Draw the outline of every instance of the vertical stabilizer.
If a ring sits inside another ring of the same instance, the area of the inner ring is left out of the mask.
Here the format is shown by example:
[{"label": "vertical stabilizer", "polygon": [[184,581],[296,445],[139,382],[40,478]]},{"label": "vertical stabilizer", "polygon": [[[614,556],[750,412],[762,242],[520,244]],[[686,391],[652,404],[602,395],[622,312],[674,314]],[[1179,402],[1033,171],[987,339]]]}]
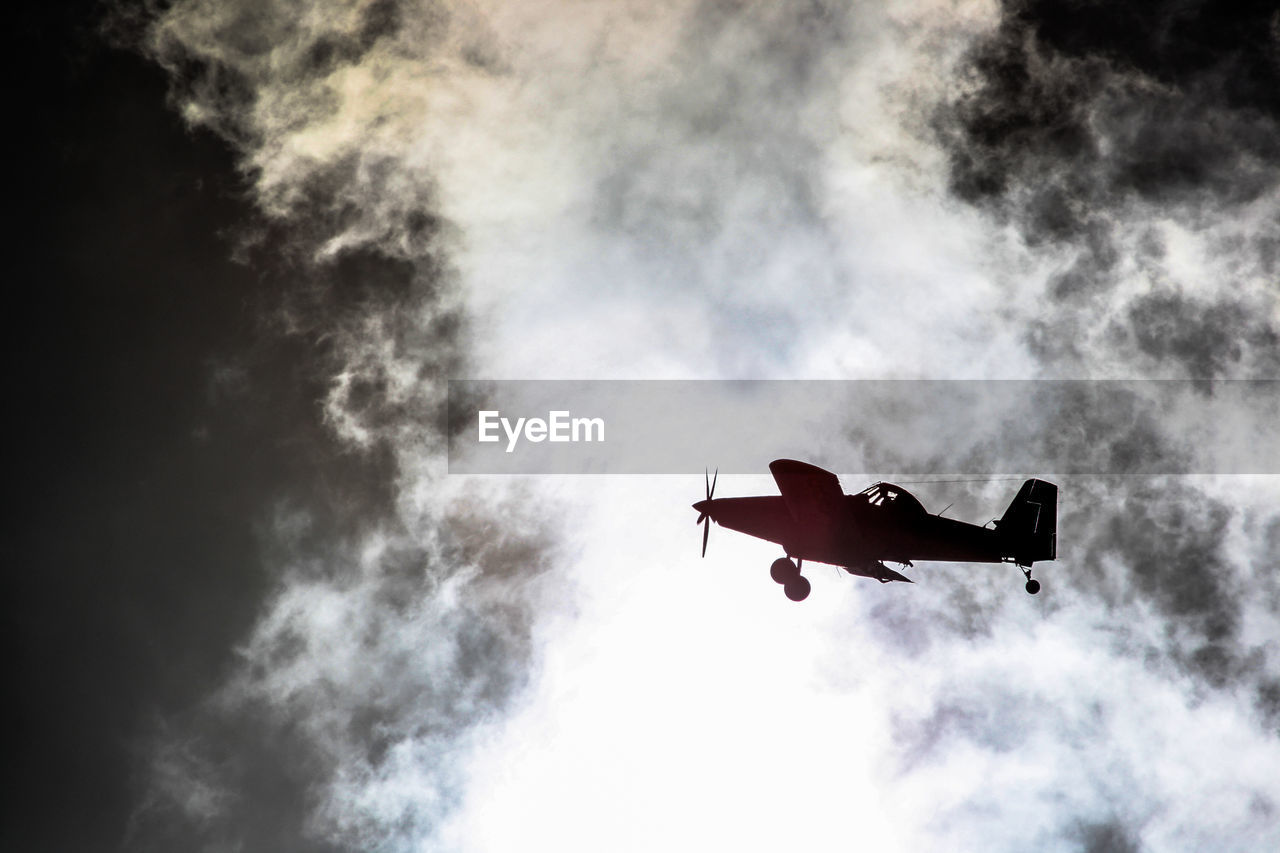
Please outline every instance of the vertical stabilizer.
[{"label": "vertical stabilizer", "polygon": [[1056,524],[1058,487],[1054,484],[1038,479],[1030,479],[1025,482],[997,524],[1003,551],[1019,565],[1030,566],[1036,561],[1056,559]]}]

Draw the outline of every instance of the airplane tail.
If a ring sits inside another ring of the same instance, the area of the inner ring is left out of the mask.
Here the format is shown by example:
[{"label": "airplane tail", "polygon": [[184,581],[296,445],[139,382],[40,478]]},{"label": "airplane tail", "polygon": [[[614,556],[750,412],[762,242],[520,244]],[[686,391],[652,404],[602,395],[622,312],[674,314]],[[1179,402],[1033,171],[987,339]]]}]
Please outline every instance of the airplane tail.
[{"label": "airplane tail", "polygon": [[1019,565],[1031,566],[1035,561],[1056,559],[1056,527],[1058,486],[1039,479],[1030,479],[1024,483],[1004,514],[998,521],[996,527],[1004,546],[1003,551]]}]

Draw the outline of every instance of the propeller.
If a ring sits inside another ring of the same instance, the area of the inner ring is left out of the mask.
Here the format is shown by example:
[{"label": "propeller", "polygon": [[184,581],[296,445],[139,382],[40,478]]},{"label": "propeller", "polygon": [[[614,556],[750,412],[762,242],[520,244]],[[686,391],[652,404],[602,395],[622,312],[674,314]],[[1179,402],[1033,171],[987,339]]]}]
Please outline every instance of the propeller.
[{"label": "propeller", "polygon": [[702,555],[704,559],[709,538],[710,518],[705,505],[712,500],[716,482],[718,478],[718,468],[714,476],[708,476],[704,470],[704,475],[706,490],[706,500],[695,504],[692,506],[700,512],[696,523],[703,524],[704,528],[702,544]]}]

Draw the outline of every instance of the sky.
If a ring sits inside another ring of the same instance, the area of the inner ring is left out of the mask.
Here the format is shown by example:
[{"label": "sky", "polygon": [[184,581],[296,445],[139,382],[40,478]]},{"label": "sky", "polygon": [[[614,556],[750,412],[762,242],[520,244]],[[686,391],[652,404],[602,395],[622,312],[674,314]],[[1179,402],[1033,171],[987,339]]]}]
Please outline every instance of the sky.
[{"label": "sky", "polygon": [[[647,477],[460,476],[447,473],[446,382],[451,379],[1275,379],[1280,371],[1280,15],[1267,3],[877,2],[179,2],[85,3],[19,12],[20,61],[15,299],[7,317],[14,370],[4,632],[11,659],[2,848],[27,850],[416,851],[735,849],[1252,850],[1280,848],[1280,489],[1275,475],[1133,474],[1123,453],[1162,454],[1181,440],[1176,423],[1120,405],[1064,414],[1069,448],[1118,460],[1110,476],[1027,471],[1060,484],[1058,561],[1036,568],[1045,590],[1031,598],[1010,566],[917,565],[912,584],[883,585],[813,566],[811,598],[794,605],[766,577],[774,546],[715,528],[704,560],[689,504],[703,496],[702,471]],[[909,484],[929,510],[980,523],[1008,504],[1016,480]],[[840,467],[860,417],[851,410],[846,429],[813,437],[815,452],[851,492],[886,474]],[[764,458],[757,476],[720,477],[716,496],[773,493]]]}]

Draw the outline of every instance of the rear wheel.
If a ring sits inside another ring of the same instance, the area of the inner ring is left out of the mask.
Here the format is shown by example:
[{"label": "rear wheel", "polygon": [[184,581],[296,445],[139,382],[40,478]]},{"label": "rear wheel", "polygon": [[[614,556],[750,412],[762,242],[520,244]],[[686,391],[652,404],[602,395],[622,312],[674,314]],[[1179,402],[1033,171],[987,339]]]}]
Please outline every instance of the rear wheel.
[{"label": "rear wheel", "polygon": [[811,585],[807,578],[798,575],[787,582],[784,587],[784,591],[787,597],[792,601],[799,602],[805,600],[808,596],[811,590]]},{"label": "rear wheel", "polygon": [[1028,579],[1028,580],[1025,586],[1027,592],[1032,595],[1037,594],[1041,588],[1040,582],[1034,579]]},{"label": "rear wheel", "polygon": [[799,568],[789,559],[784,557],[776,560],[772,563],[770,570],[771,578],[777,583],[782,584],[786,584],[799,576],[800,572]]}]

